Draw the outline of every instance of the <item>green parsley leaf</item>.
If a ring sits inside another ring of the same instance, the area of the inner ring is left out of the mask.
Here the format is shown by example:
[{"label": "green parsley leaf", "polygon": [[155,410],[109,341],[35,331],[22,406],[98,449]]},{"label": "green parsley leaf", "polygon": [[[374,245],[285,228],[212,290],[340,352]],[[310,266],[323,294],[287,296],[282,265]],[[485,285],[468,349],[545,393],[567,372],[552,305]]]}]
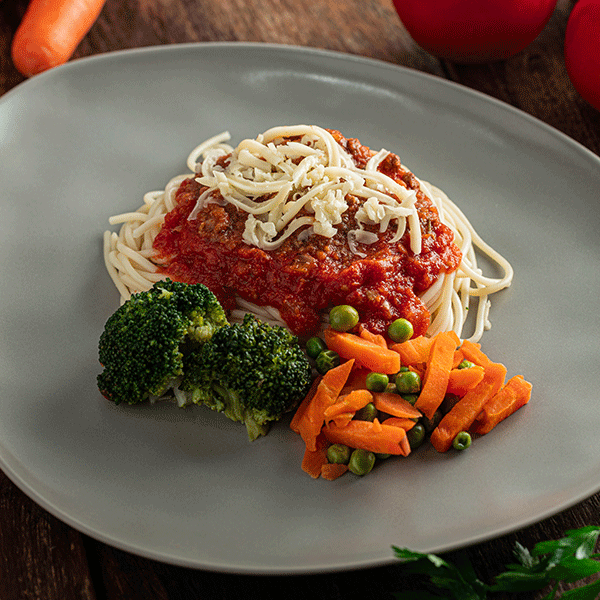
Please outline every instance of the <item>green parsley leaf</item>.
[{"label": "green parsley leaf", "polygon": [[[407,572],[425,577],[427,590],[420,592],[405,592],[395,595],[398,600],[434,599],[459,600],[486,600],[488,592],[527,592],[552,587],[543,600],[556,600],[559,583],[577,583],[600,573],[600,554],[594,554],[600,533],[600,527],[588,526],[567,531],[564,538],[540,542],[530,551],[519,543],[515,544],[514,555],[517,562],[506,565],[505,570],[496,576],[492,584],[488,585],[479,579],[466,554],[460,553],[456,565],[434,554],[421,553],[404,548],[393,547],[395,555],[403,564]],[[598,600],[600,596],[600,578],[590,583],[582,584],[578,588],[562,593],[561,600]]]},{"label": "green parsley leaf", "polygon": [[[427,554],[415,552],[405,548],[394,547],[395,555],[405,564],[405,568],[408,573],[423,575],[427,576],[431,584],[439,590],[447,590],[452,594],[448,596],[432,596],[430,591],[430,597],[440,598],[440,597],[457,600],[486,600],[486,586],[476,577],[474,569],[466,556],[461,560],[462,564],[458,567],[434,554]],[[413,600],[412,592],[405,592],[396,595],[398,600]]]}]

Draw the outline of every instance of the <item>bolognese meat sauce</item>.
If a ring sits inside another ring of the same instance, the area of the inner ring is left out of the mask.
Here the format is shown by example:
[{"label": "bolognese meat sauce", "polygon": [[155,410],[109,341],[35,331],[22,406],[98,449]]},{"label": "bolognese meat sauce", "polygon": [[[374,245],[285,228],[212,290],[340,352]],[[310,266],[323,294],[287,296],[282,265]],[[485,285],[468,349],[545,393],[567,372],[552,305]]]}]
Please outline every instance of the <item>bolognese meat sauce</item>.
[{"label": "bolognese meat sauce", "polygon": [[[420,189],[417,179],[402,166],[399,158],[390,152],[379,165],[378,170],[409,189],[415,190],[421,232],[422,248],[418,255],[411,251],[408,231],[398,242],[388,243],[395,233],[389,228],[381,233],[377,224],[369,228],[379,238],[372,244],[359,244],[360,254],[353,252],[348,243],[347,233],[356,227],[355,215],[361,201],[350,194],[345,198],[348,206],[334,236],[302,235],[302,229],[294,233],[275,249],[265,251],[242,240],[247,214],[228,202],[208,202],[192,219],[188,219],[204,189],[193,177],[185,180],[178,189],[175,208],[166,215],[164,223],[154,242],[158,264],[173,279],[190,283],[203,283],[213,291],[226,309],[234,309],[236,295],[255,304],[276,307],[289,328],[300,336],[312,335],[320,329],[322,313],[336,304],[350,304],[358,310],[363,324],[375,333],[385,333],[390,322],[399,317],[405,317],[413,324],[415,336],[426,333],[431,316],[419,296],[433,284],[441,274],[455,271],[461,260],[461,252],[454,243],[452,230],[441,222],[437,210]],[[346,139],[338,131],[329,132],[353,159],[357,167],[362,168],[374,153],[355,139]]]}]

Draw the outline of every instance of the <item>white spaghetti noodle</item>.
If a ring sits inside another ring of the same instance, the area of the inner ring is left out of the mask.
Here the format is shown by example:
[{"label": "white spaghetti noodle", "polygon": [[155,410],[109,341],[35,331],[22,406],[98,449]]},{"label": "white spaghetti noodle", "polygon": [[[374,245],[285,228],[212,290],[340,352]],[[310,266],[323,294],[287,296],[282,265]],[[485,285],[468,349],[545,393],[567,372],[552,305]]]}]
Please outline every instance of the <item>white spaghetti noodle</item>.
[{"label": "white spaghetti noodle", "polygon": [[[372,156],[364,169],[357,169],[353,160],[326,130],[313,126],[274,127],[253,140],[243,140],[235,149],[227,144],[229,133],[223,133],[206,140],[190,153],[186,164],[191,172],[174,177],[163,190],[146,193],[140,209],[111,217],[108,223],[120,226],[118,233],[106,230],[104,237],[104,257],[106,268],[124,302],[134,293],[147,290],[156,282],[166,277],[155,263],[154,240],[161,228],[166,214],[174,208],[177,189],[186,178],[193,177],[207,189],[200,196],[189,218],[194,218],[207,202],[229,202],[247,213],[244,242],[268,251],[278,247],[285,239],[304,226],[303,235],[333,236],[346,208],[345,198],[348,193],[363,199],[363,205],[355,215],[359,226],[348,233],[348,245],[358,256],[365,256],[357,245],[373,243],[378,237],[363,229],[363,224],[379,224],[380,233],[392,225],[396,229],[391,241],[396,243],[408,229],[411,249],[417,255],[421,248],[419,217],[415,207],[416,193],[376,170],[389,153],[383,149]],[[420,297],[432,316],[427,335],[453,329],[462,338],[473,298],[478,302],[474,327],[469,340],[478,341],[489,327],[490,296],[512,284],[513,270],[509,262],[482,240],[460,209],[439,188],[420,180],[421,189],[437,208],[440,218],[454,233],[454,241],[462,253],[462,262],[455,272],[443,275]],[[237,307],[229,318],[240,321],[245,313],[252,312],[267,322],[285,325],[277,309],[253,304],[238,298]],[[502,273],[500,277],[485,276],[477,262],[478,255],[487,257]],[[216,161],[230,154],[226,171]]]}]

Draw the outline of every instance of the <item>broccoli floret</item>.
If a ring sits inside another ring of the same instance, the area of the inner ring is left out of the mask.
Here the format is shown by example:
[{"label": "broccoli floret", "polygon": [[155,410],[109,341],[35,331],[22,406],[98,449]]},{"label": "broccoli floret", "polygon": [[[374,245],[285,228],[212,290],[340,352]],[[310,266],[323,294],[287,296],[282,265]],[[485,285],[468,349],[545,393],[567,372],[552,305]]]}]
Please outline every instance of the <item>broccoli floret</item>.
[{"label": "broccoli floret", "polygon": [[226,314],[213,293],[205,285],[174,282],[168,279],[157,283],[148,291],[135,294],[108,319],[99,341],[99,360],[104,369],[97,379],[99,391],[108,399],[118,404],[122,402],[133,404],[141,402],[152,396],[161,396],[182,376],[184,356],[208,341],[217,330],[227,324]]},{"label": "broccoli floret", "polygon": [[267,433],[271,422],[279,419],[287,412],[293,409],[307,393],[312,377],[311,366],[296,337],[283,327],[267,325],[248,313],[241,324],[231,324],[216,331],[211,340],[184,359],[184,375],[180,387],[197,404],[203,404],[235,421],[244,422],[251,441]]}]

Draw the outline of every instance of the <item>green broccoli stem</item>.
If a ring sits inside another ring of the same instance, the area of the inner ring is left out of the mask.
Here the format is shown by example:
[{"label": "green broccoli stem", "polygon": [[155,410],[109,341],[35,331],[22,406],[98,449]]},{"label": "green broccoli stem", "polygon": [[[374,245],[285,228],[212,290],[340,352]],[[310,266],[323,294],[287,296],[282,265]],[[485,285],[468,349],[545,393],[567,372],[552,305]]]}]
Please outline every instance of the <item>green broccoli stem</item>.
[{"label": "green broccoli stem", "polygon": [[270,428],[270,423],[258,423],[252,416],[251,411],[247,411],[244,407],[240,399],[239,393],[225,388],[217,383],[213,382],[211,387],[216,394],[220,397],[223,402],[223,407],[218,411],[221,412],[231,420],[245,423],[250,441],[255,441],[258,437],[266,435]]},{"label": "green broccoli stem", "polygon": [[246,412],[240,400],[239,396],[236,392],[227,389],[213,381],[212,386],[213,391],[217,393],[224,403],[224,407],[221,412],[224,412],[225,416],[234,421],[244,421],[246,416],[245,413]]},{"label": "green broccoli stem", "polygon": [[247,416],[244,422],[248,433],[249,441],[255,441],[258,437],[267,435],[270,429],[270,422],[266,422],[262,424],[257,423],[251,416]]}]

